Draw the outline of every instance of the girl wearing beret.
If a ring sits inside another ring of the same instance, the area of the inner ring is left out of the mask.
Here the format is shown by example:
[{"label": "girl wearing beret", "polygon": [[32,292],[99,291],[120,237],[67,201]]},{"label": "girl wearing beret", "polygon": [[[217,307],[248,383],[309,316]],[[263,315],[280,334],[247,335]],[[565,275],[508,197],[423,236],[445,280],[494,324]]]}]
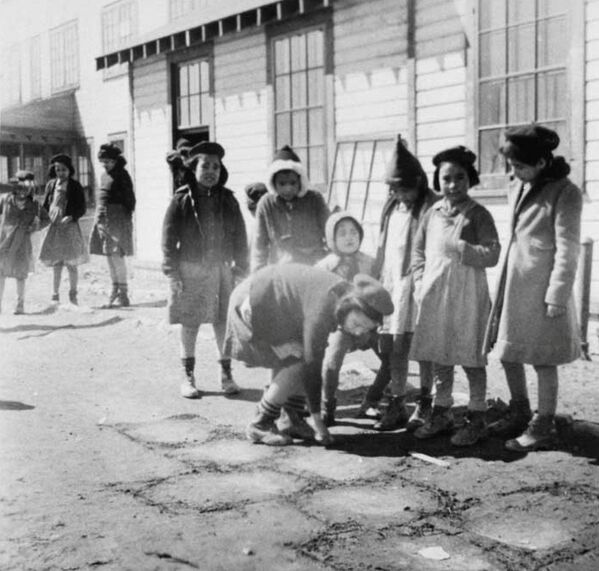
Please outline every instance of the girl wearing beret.
[{"label": "girl wearing beret", "polygon": [[240,391],[232,376],[230,356],[223,350],[227,308],[234,281],[247,273],[248,251],[245,224],[237,201],[232,191],[225,186],[228,174],[222,162],[225,151],[218,143],[204,141],[192,147],[184,161],[186,172],[183,177],[185,184],[177,189],[165,214],[162,233],[163,271],[170,281],[169,323],[181,325],[180,342],[183,373],[180,391],[183,398],[200,398],[201,394],[197,387],[195,376],[195,347],[200,325],[207,322],[213,325],[219,358],[221,387],[228,396]]},{"label": "girl wearing beret", "polygon": [[17,301],[14,312],[16,315],[24,313],[24,300],[26,279],[33,268],[31,233],[45,227],[49,222],[48,214],[33,198],[33,193],[35,186],[33,173],[26,171],[17,171],[15,179],[10,179],[13,184],[13,191],[0,197],[0,305],[2,300],[6,277],[15,278],[17,286]]},{"label": "girl wearing beret", "polygon": [[52,302],[59,302],[59,290],[63,268],[66,264],[69,277],[69,301],[73,304],[77,304],[78,265],[84,263],[88,260],[86,248],[78,221],[86,212],[86,208],[84,190],[78,181],[73,178],[75,172],[70,156],[63,154],[52,157],[49,173],[50,179],[46,185],[43,207],[49,214],[51,223],[41,245],[40,260],[45,264],[53,268],[53,289]]},{"label": "girl wearing beret", "polygon": [[[544,126],[532,125],[507,130],[505,143],[501,150],[519,184],[508,194],[512,210],[511,233],[507,254],[503,265],[487,331],[486,346],[494,349],[502,362],[511,396],[509,415],[490,426],[492,433],[507,438],[506,448],[517,451],[528,451],[550,447],[554,436],[554,417],[557,405],[558,387],[557,365],[571,362],[579,356],[580,344],[572,291],[579,257],[582,192],[567,178],[570,168],[562,156],[554,157],[552,152],[559,144],[558,134]],[[538,379],[538,412],[532,417],[523,364],[533,365]]]},{"label": "girl wearing beret", "polygon": [[420,304],[411,352],[412,358],[432,361],[436,389],[431,417],[415,433],[416,438],[427,439],[449,430],[454,426],[451,409],[455,365],[462,365],[469,382],[470,397],[466,422],[451,438],[452,445],[471,446],[486,436],[486,360],[483,350],[484,334],[490,308],[490,300],[485,268],[496,266],[500,251],[498,235],[493,219],[488,210],[468,196],[469,188],[479,183],[479,177],[474,165],[476,155],[461,145],[441,152],[432,159],[435,166],[434,188],[442,191],[444,198],[432,206],[425,216],[416,236],[413,265],[416,294]]},{"label": "girl wearing beret", "polygon": [[132,180],[125,166],[127,161],[122,155],[120,148],[113,144],[109,143],[101,145],[98,156],[105,170],[100,179],[100,186],[97,204],[95,221],[90,238],[90,254],[106,256],[112,281],[112,289],[109,300],[109,306],[113,306],[117,300],[124,307],[129,306],[127,275],[125,256],[133,256],[133,230],[132,217],[136,202]]}]

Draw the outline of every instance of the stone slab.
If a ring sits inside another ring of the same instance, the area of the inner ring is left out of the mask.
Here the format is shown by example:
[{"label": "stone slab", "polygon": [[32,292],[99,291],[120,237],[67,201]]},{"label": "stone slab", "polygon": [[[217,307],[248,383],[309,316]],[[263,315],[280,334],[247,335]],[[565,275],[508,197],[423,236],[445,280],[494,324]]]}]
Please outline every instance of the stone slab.
[{"label": "stone slab", "polygon": [[116,426],[118,430],[134,440],[149,444],[169,446],[186,446],[209,440],[211,433],[211,428],[205,419],[195,415],[185,414],[149,422],[135,423],[123,423]]},{"label": "stone slab", "polygon": [[245,440],[214,440],[198,446],[182,448],[173,451],[170,455],[182,461],[193,464],[215,463],[222,467],[231,466],[231,467],[273,460],[281,456],[281,453],[286,453],[279,447],[272,447],[253,444]]}]

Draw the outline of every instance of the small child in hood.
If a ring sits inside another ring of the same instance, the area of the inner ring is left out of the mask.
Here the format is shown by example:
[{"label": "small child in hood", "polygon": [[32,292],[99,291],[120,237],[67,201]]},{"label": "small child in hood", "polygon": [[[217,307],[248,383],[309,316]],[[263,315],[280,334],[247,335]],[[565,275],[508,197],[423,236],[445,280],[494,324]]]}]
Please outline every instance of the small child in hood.
[{"label": "small child in hood", "polygon": [[246,204],[249,211],[251,215],[255,217],[258,204],[260,200],[268,191],[265,185],[261,182],[257,182],[249,184],[245,187],[246,199]]},{"label": "small child in hood", "polygon": [[14,184],[13,192],[0,197],[0,305],[2,300],[6,277],[15,278],[17,283],[17,303],[14,311],[15,315],[24,314],[24,307],[25,282],[28,275],[33,269],[33,261],[31,237],[31,233],[41,229],[49,224],[50,220],[48,214],[33,198],[33,191],[35,187],[33,173],[21,170],[16,173],[16,177],[10,181]]},{"label": "small child in hood", "polygon": [[306,170],[298,156],[288,145],[277,151],[274,159],[267,172],[266,183],[268,194],[260,200],[256,212],[256,224],[252,242],[250,270],[253,272],[268,264],[292,262],[312,265],[325,256],[325,225],[329,215],[329,210],[321,193],[315,190],[310,190]]},{"label": "small child in hood", "polygon": [[[331,215],[326,224],[325,232],[327,245],[331,253],[315,265],[318,267],[330,271],[351,282],[356,274],[372,275],[375,259],[360,251],[364,233],[362,226],[358,220],[346,212],[338,212]],[[322,416],[326,426],[331,426],[335,422],[336,400],[335,394],[339,383],[339,373],[346,353],[357,348],[356,341],[338,329],[331,335],[323,363],[323,381]]]}]

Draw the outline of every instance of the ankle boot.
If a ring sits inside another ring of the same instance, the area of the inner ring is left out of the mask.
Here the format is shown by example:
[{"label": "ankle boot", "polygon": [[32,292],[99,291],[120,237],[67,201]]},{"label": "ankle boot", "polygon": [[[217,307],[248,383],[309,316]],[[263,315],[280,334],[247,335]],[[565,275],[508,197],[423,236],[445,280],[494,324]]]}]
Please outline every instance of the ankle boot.
[{"label": "ankle boot", "polygon": [[323,401],[322,406],[321,412],[323,421],[325,426],[329,427],[335,425],[335,417],[337,401],[336,399],[331,399],[333,400]]},{"label": "ankle boot", "polygon": [[475,444],[487,436],[486,411],[469,411],[465,423],[451,438],[451,443],[455,446],[470,446]]},{"label": "ankle boot", "polygon": [[232,375],[231,366],[231,359],[220,359],[219,362],[221,366],[221,375],[220,379],[221,383],[221,387],[225,395],[234,395],[239,393],[241,389],[235,382]]},{"label": "ankle boot", "polygon": [[113,284],[108,304],[109,306],[113,306],[119,296],[119,284],[113,282]]},{"label": "ankle boot", "polygon": [[390,431],[405,427],[408,420],[408,415],[405,403],[405,397],[392,397],[386,410],[382,418],[378,422],[374,424],[373,429],[381,431]]},{"label": "ankle boot", "polygon": [[509,450],[519,452],[526,452],[538,450],[545,450],[549,449],[554,445],[555,441],[556,432],[555,428],[554,415],[540,415],[536,413],[528,425],[527,429],[517,438],[509,440],[505,443],[505,447]]},{"label": "ankle boot", "polygon": [[78,305],[77,294],[77,290],[70,290],[69,293],[69,299],[70,303],[74,305]]},{"label": "ankle boot", "polygon": [[118,298],[121,306],[124,307],[129,307],[130,305],[130,301],[128,295],[128,285],[126,284],[120,284],[118,290]]},{"label": "ankle boot", "polygon": [[282,411],[281,417],[278,422],[278,427],[281,433],[293,439],[294,438],[304,440],[314,440],[315,436],[315,431],[306,421],[302,415],[301,411],[287,406]]},{"label": "ankle boot", "polygon": [[418,428],[424,425],[432,412],[432,397],[429,395],[422,395],[417,400],[415,409],[409,419],[406,427],[409,432],[413,432]]},{"label": "ankle boot", "polygon": [[21,315],[25,313],[24,310],[24,300],[22,299],[18,299],[13,313],[15,315]]},{"label": "ankle boot", "polygon": [[423,426],[419,428],[414,432],[414,436],[419,439],[428,439],[450,431],[453,427],[453,416],[451,408],[434,405],[430,416]]},{"label": "ankle boot", "polygon": [[513,438],[523,433],[528,426],[532,418],[532,412],[530,407],[530,403],[528,399],[522,400],[510,400],[509,409],[504,417],[490,424],[488,427],[489,434],[495,436],[506,439]]},{"label": "ankle boot", "polygon": [[280,432],[275,423],[276,417],[270,416],[258,409],[256,417],[246,428],[246,437],[251,441],[255,443],[271,446],[283,446],[288,445],[293,442],[291,437]]}]

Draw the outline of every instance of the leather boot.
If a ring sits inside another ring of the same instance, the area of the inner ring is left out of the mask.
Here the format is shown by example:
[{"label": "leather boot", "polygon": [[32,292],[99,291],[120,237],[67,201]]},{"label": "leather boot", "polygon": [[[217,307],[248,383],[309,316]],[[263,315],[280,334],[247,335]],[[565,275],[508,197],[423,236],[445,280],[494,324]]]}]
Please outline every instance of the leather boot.
[{"label": "leather boot", "polygon": [[527,428],[532,418],[532,412],[530,407],[530,403],[528,399],[522,400],[510,400],[509,409],[504,417],[492,423],[488,427],[488,431],[490,435],[506,439],[513,438],[523,433]]},{"label": "leather boot", "polygon": [[408,421],[409,416],[405,404],[405,397],[392,397],[389,402],[389,404],[382,418],[374,424],[373,429],[380,431],[390,431],[405,427]]}]

